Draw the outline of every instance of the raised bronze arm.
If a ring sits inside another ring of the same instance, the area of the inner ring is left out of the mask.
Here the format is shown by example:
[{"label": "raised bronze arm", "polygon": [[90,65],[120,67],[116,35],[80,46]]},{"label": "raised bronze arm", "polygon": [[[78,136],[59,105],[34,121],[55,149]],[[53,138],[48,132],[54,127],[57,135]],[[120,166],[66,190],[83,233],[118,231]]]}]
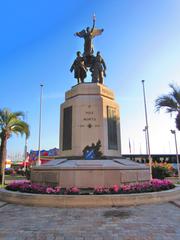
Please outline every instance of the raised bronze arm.
[{"label": "raised bronze arm", "polygon": [[93,25],[91,29],[91,33],[92,33],[95,27],[96,17],[94,13],[93,18]]}]

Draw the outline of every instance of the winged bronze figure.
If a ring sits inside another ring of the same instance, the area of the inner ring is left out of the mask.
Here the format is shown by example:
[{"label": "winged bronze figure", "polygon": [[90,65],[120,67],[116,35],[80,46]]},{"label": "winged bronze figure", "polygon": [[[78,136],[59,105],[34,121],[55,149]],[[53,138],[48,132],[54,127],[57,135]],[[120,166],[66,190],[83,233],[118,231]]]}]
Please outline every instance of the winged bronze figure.
[{"label": "winged bronze figure", "polygon": [[103,29],[96,29],[95,26],[95,15],[93,18],[93,24],[92,28],[88,27],[87,28],[82,30],[83,31],[77,32],[76,31],[75,36],[77,36],[81,38],[84,38],[84,51],[83,56],[88,56],[93,55],[94,51],[94,49],[92,39],[97,36],[103,34],[101,33],[105,30]]}]

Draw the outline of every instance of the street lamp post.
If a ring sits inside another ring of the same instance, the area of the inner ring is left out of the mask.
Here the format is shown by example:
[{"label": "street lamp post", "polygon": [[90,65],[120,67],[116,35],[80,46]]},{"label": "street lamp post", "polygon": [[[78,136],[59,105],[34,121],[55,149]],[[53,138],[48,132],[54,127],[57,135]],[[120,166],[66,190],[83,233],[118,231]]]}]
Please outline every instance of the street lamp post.
[{"label": "street lamp post", "polygon": [[179,163],[178,150],[177,144],[176,131],[174,130],[170,130],[171,132],[174,136],[175,141],[176,155],[177,164],[178,176],[180,180],[180,172]]},{"label": "street lamp post", "polygon": [[150,151],[150,145],[149,134],[148,119],[147,111],[146,102],[145,88],[144,85],[145,80],[142,80],[143,91],[144,103],[145,113],[146,127],[145,125],[146,133],[147,144],[148,156],[149,161],[150,173],[150,180],[152,180],[152,159]]},{"label": "street lamp post", "polygon": [[147,135],[146,130],[147,130],[145,125],[145,128],[143,130],[145,135],[145,139],[146,149],[146,154],[148,154],[148,150],[147,141]]},{"label": "street lamp post", "polygon": [[36,165],[38,166],[41,165],[40,155],[41,145],[41,124],[42,120],[41,122],[42,110],[42,102],[43,88],[43,84],[40,84],[40,106],[39,121],[39,134],[38,149],[38,157]]}]

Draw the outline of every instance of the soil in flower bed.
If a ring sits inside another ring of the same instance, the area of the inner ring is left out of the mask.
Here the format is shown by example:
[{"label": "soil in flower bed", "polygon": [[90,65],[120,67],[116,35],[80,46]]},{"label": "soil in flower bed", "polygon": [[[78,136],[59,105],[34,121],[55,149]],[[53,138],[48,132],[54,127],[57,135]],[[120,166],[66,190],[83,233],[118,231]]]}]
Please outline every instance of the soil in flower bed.
[{"label": "soil in flower bed", "polygon": [[115,194],[129,194],[136,193],[155,192],[159,191],[168,190],[174,188],[175,186],[171,181],[167,180],[165,180],[153,179],[152,181],[144,183],[137,183],[125,185],[115,185],[109,188],[105,188],[100,186],[93,189],[80,189],[76,187],[66,188],[61,188],[60,186],[54,187],[46,186],[38,184],[32,183],[31,182],[27,180],[19,181],[15,181],[6,186],[7,190],[23,192],[27,193],[44,194],[66,195],[90,195],[94,194],[94,195]]}]

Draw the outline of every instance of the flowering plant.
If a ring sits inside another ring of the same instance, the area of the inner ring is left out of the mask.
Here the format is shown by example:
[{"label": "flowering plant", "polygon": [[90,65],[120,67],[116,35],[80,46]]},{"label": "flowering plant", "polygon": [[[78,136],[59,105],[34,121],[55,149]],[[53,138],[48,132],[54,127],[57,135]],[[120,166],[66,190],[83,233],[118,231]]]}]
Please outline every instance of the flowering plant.
[{"label": "flowering plant", "polygon": [[117,185],[112,186],[114,187],[108,188],[100,187],[96,187],[94,190],[94,194],[98,195],[99,194],[109,194],[107,193],[114,194],[119,194],[138,193],[151,192],[158,191],[167,190],[175,187],[171,181],[167,180],[153,179],[152,181],[143,183],[124,184],[119,186]]},{"label": "flowering plant", "polygon": [[32,182],[28,180],[16,180],[18,181],[14,181],[7,186],[6,189],[8,190],[24,192],[31,193],[51,194],[59,194],[61,192],[61,188],[59,187],[51,187],[38,184],[34,183],[30,183]]},{"label": "flowering plant", "polygon": [[72,187],[68,189],[67,188],[66,193],[69,194],[74,195],[78,195],[80,193],[80,189],[76,187]]},{"label": "flowering plant", "polygon": [[97,195],[105,194],[109,194],[110,193],[110,189],[108,188],[100,187],[96,187],[94,190],[94,194],[99,194]]},{"label": "flowering plant", "polygon": [[165,177],[169,177],[177,175],[176,174],[176,170],[173,166],[172,164],[168,163],[164,162],[166,163],[160,162],[162,163],[153,162],[152,165],[152,170],[153,178],[164,179]]},{"label": "flowering plant", "polygon": [[75,195],[79,194],[80,190],[76,187],[72,187],[70,188],[64,189],[59,186],[54,187],[42,185],[34,183],[30,183],[32,182],[28,180],[18,180],[9,184],[6,188],[8,190],[24,192],[31,193],[49,194],[77,194]]},{"label": "flowering plant", "polygon": [[52,193],[53,194],[57,194],[61,192],[61,188],[59,187],[53,187],[55,188],[51,187],[47,187],[46,189],[46,193],[51,194]]},{"label": "flowering plant", "polygon": [[[93,193],[97,195],[102,194],[122,194],[137,193],[152,192],[166,190],[170,189],[175,187],[171,181],[167,180],[153,179],[152,181],[141,183],[126,184],[118,185],[114,185],[110,188],[104,187],[99,186],[94,189]],[[58,186],[54,187],[37,184],[27,180],[18,180],[9,184],[6,188],[8,190],[24,192],[29,193],[51,194],[58,194],[62,195],[65,194],[72,195],[76,195],[81,194],[80,189],[74,186],[75,187],[67,188],[62,188]]]}]

